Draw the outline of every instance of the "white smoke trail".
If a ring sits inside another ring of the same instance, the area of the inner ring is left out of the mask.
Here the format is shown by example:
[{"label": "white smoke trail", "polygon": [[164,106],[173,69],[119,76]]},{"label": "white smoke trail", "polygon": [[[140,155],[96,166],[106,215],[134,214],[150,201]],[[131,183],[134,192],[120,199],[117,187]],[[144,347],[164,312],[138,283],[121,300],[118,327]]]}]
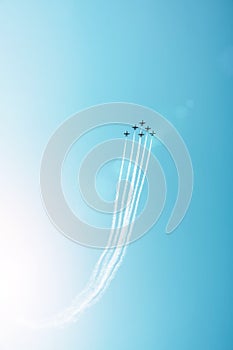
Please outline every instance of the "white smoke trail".
[{"label": "white smoke trail", "polygon": [[[108,286],[108,279],[111,274],[112,276],[112,270],[116,264],[119,257],[122,251],[123,247],[117,247],[110,250],[109,249],[104,252],[99,260],[103,260],[103,256],[107,257],[104,262],[100,272],[95,283],[95,287],[88,296],[86,296],[85,300],[78,308],[76,302],[80,300],[74,300],[73,304],[68,312],[69,317],[69,321],[74,318],[84,309],[91,306],[99,300],[103,293],[106,288],[106,283]],[[121,204],[121,208],[124,206],[126,197],[126,187],[130,177],[131,165],[133,160],[134,142],[131,151],[130,158],[127,171],[126,182],[123,193]],[[116,225],[116,219],[113,220],[115,228],[117,232],[116,237],[119,231],[119,228],[123,220],[124,226],[126,222],[125,219],[126,215],[128,218],[128,211],[130,206],[126,209],[124,217],[121,210],[117,226]],[[134,187],[140,151],[141,138],[137,150],[136,161],[134,167],[132,182],[132,187]],[[129,200],[130,193],[129,191],[128,198]],[[124,230],[120,231],[122,237],[122,233]],[[143,163],[143,160],[140,162]]]},{"label": "white smoke trail", "polygon": [[[92,303],[88,307],[92,305],[93,303],[97,302],[96,297],[99,301],[99,294],[102,295],[101,290],[106,282],[106,281],[111,270],[110,270],[114,262],[120,253],[121,249],[117,247],[112,249],[105,249],[100,258],[97,264],[99,269],[99,266],[104,259],[102,266],[98,275],[95,274],[96,279],[95,282],[95,287],[92,291],[92,295],[86,301],[87,304]],[[120,208],[124,208],[126,198],[127,184],[129,180],[133,159],[134,147],[135,135],[134,133],[132,147],[131,149],[129,162],[127,172],[126,179],[126,183],[123,192]],[[119,232],[121,232],[121,226],[122,218],[124,223],[125,221],[123,215],[123,211],[122,209],[119,215],[118,224],[116,221],[117,216],[113,219],[113,223],[112,228],[113,233],[110,237],[110,243],[111,243],[113,236],[117,237]],[[135,167],[137,166],[138,158],[139,158],[141,139],[138,146],[136,158],[136,162]],[[116,199],[116,206],[115,210],[117,213],[118,207],[119,192]],[[127,203],[129,202],[130,193],[129,191]],[[132,187],[134,184],[132,182]],[[127,213],[127,208],[125,213]],[[135,175],[134,178],[135,180]]]},{"label": "white smoke trail", "polygon": [[[111,230],[108,242],[104,250],[95,266],[95,267],[91,276],[89,284],[92,284],[94,280],[95,280],[99,273],[100,267],[109,252],[109,248],[111,245],[114,233],[115,233],[117,214],[118,210],[118,206],[120,191],[120,187],[122,179],[124,166],[125,164],[125,160],[127,145],[127,137],[125,140],[122,158],[118,183],[116,193],[114,207],[113,217],[111,226]],[[134,137],[133,140],[134,142]]]},{"label": "white smoke trail", "polygon": [[[103,266],[102,272],[99,276],[100,283],[99,288],[99,293],[101,293],[101,289],[105,287],[104,286],[107,280],[109,275],[111,274],[111,270],[117,262],[117,260],[122,251],[122,247],[119,247],[116,241],[117,238],[119,243],[121,241],[124,239],[125,230],[125,226],[128,226],[129,222],[129,221],[125,220],[131,217],[128,214],[129,209],[132,207],[132,202],[130,202],[131,193],[129,190],[128,196],[127,203],[129,203],[128,207],[125,209],[124,218],[121,211],[120,215],[119,220],[116,231],[117,231],[117,233],[115,237],[114,245],[117,244],[116,248],[110,251],[109,256],[110,258],[108,263],[107,261],[104,267]],[[140,138],[138,145],[136,156],[136,161],[135,161],[133,173],[131,185],[134,188],[136,176],[137,169],[138,165],[138,161],[140,153],[141,145],[141,140]],[[133,152],[131,152],[130,162],[128,166],[127,177],[128,180],[129,178],[130,172]],[[121,207],[123,207],[125,203],[126,189],[126,184],[125,186],[122,200]],[[118,237],[118,233],[119,231],[120,233],[120,237]],[[119,225],[123,225],[123,227],[119,227]],[[123,218],[123,223],[122,221]]]},{"label": "white smoke trail", "polygon": [[[113,216],[110,235],[107,245],[100,257],[94,268],[94,270],[91,276],[88,284],[85,289],[73,301],[72,306],[68,308],[62,313],[63,321],[61,322],[65,323],[72,319],[86,307],[90,305],[89,304],[93,299],[96,293],[98,293],[98,282],[97,278],[102,275],[102,271],[107,263],[112,254],[112,250],[108,248],[111,246],[112,241],[116,228],[116,222],[118,209],[118,205],[120,192],[120,187],[122,179],[125,162],[126,151],[127,147],[127,140],[126,138],[124,146],[120,171],[117,187],[115,199]],[[131,150],[130,159],[133,155],[133,147]],[[79,303],[82,296],[84,298],[83,302]],[[127,173],[127,180],[129,175],[129,170]],[[77,304],[81,304],[80,307],[77,307]],[[134,143],[135,135],[134,134],[133,141]]]},{"label": "white smoke trail", "polygon": [[[122,179],[123,171],[125,162],[126,148],[127,144],[127,140],[126,138],[123,152],[121,168],[118,183],[115,201],[113,217],[111,228],[111,231],[108,243],[97,263],[95,268],[94,269],[93,274],[90,281],[91,284],[95,281],[97,277],[101,278],[104,272],[104,268],[100,268],[100,267],[102,263],[105,267],[107,263],[109,259],[110,259],[114,249],[109,249],[109,248],[112,244],[112,240],[118,235],[119,231],[119,222],[118,224],[116,223],[117,215],[119,209],[119,205],[118,205],[120,197],[120,186]],[[129,162],[127,172],[126,179],[126,183],[123,192],[120,209],[124,207],[125,203],[125,198],[126,194],[127,184],[129,180],[130,173],[132,160],[133,158],[135,138],[135,134],[134,132],[133,136]],[[121,211],[120,214],[120,218],[119,220],[121,221],[123,211]]]},{"label": "white smoke trail", "polygon": [[[122,241],[121,240],[120,244],[126,244],[119,248],[115,249],[118,250],[118,254],[117,258],[120,258],[115,263],[111,264],[112,270],[102,290],[101,296],[102,295],[109,285],[115,276],[116,273],[123,261],[127,248],[127,243],[131,235],[135,222],[138,207],[144,183],[145,183],[145,179],[148,168],[149,162],[152,143],[152,140],[151,140],[145,168],[137,198],[136,205],[132,200],[131,207],[134,208],[133,215],[129,229],[126,242]],[[141,177],[142,167],[143,166],[145,151],[146,143],[145,141],[144,147],[139,173],[137,182],[139,183]],[[134,197],[134,202],[135,200],[137,191],[135,188]],[[124,234],[123,237],[119,238],[119,239],[123,238],[124,240]],[[129,223],[129,218],[127,220]],[[120,250],[120,255],[119,253]],[[110,265],[109,268],[110,270]]]},{"label": "white smoke trail", "polygon": [[[136,186],[135,185],[135,179],[137,171],[138,165],[138,160],[140,152],[140,143],[137,152],[136,161],[134,167],[132,182],[132,185],[135,189],[133,199],[128,207],[124,217],[123,228],[122,226],[120,237],[118,238],[118,242],[117,246],[113,252],[112,251],[112,256],[110,261],[105,268],[103,268],[104,275],[100,276],[101,280],[100,289],[99,294],[96,296],[97,300],[93,300],[93,302],[98,301],[105,291],[114,277],[123,260],[124,256],[126,252],[126,245],[131,235],[133,229],[135,218],[131,221],[133,223],[129,226],[129,230],[127,235],[125,239],[125,231],[129,223],[133,208],[135,207],[135,201],[140,181],[145,154],[147,141],[147,136],[144,145],[143,152],[141,160],[139,167],[139,173]],[[149,161],[150,156],[151,146],[149,151],[146,163],[146,167],[138,195],[138,198],[140,198],[144,183]],[[137,211],[139,200],[137,206],[133,212],[137,213]],[[130,194],[129,192],[128,197],[129,201]]]},{"label": "white smoke trail", "polygon": [[[123,208],[125,204],[126,195],[127,187],[127,182],[129,182],[129,179],[132,165],[133,159],[134,148],[135,142],[135,132],[134,134],[132,144],[132,145],[129,162],[127,171],[126,180],[125,180],[126,182],[123,193],[121,203],[121,208]],[[120,211],[117,227],[117,231],[115,237],[117,237],[117,235],[122,224],[123,214],[124,211],[122,209],[121,212]]]},{"label": "white smoke trail", "polygon": [[[130,220],[132,212],[134,205],[135,199],[137,194],[138,188],[140,182],[141,174],[141,170],[143,166],[145,154],[147,142],[148,135],[147,134],[146,139],[144,144],[143,151],[141,161],[139,167],[139,174],[137,178],[136,186],[135,187],[135,191],[134,191],[132,200],[129,212],[128,213],[128,217],[127,215],[126,220],[130,222]],[[134,171],[134,175],[136,176],[138,165],[138,163],[136,162]],[[135,183],[134,184],[135,186]]]},{"label": "white smoke trail", "polygon": [[[101,296],[103,295],[106,290],[109,286],[111,282],[114,278],[118,270],[122,263],[126,253],[127,247],[127,243],[126,241],[126,246],[125,244],[122,248],[122,251],[116,264],[115,264],[110,276],[108,278],[102,290]],[[131,235],[135,222],[136,215],[138,207],[139,201],[143,187],[145,180],[146,174],[148,167],[150,157],[150,153],[149,153],[147,158],[146,167],[144,173],[139,191],[138,198],[136,202],[136,204],[134,208],[134,212],[133,219],[132,219],[128,235],[128,237],[127,241],[131,237]],[[150,146],[149,150],[151,151],[152,140]]]},{"label": "white smoke trail", "polygon": [[[134,224],[130,227],[129,236],[130,238],[133,229],[133,225],[134,225],[137,213],[139,203],[141,196],[141,195],[145,181],[146,176],[149,164],[150,156],[152,145],[152,139],[151,139],[148,151],[148,155],[146,161],[145,169],[143,175],[139,190],[135,206],[134,207],[133,215],[132,220],[132,224]],[[143,153],[144,154],[145,154],[145,147]],[[140,175],[141,177],[141,172]],[[138,180],[139,182],[139,177]],[[144,155],[143,156],[144,159]]]},{"label": "white smoke trail", "polygon": [[[87,285],[83,291],[74,299],[71,306],[65,309],[66,310],[55,316],[54,320],[49,320],[42,323],[40,327],[44,328],[47,327],[62,326],[67,323],[74,321],[77,316],[88,307],[91,306],[95,298],[99,293],[100,288],[98,281],[101,281],[100,276],[102,276],[110,258],[111,258],[114,249],[108,249],[111,245],[113,237],[116,232],[117,224],[116,220],[119,205],[118,205],[120,197],[120,186],[122,179],[125,161],[126,150],[127,146],[127,140],[125,140],[120,171],[115,200],[113,218],[112,220],[111,231],[108,243],[106,247],[95,266],[93,272]],[[134,149],[135,133],[133,139],[133,143],[131,149],[126,179],[126,184],[124,188],[123,197],[121,203],[121,207],[123,207],[125,199],[127,182],[129,181],[130,172]]]},{"label": "white smoke trail", "polygon": [[[68,323],[77,320],[78,316],[84,311],[99,300],[107,288],[114,277],[123,260],[126,250],[126,245],[131,235],[133,228],[137,212],[139,201],[143,187],[148,166],[152,141],[151,142],[144,173],[136,201],[136,196],[139,186],[144,159],[147,140],[146,138],[137,178],[137,183],[136,181],[136,177],[140,152],[141,141],[139,140],[138,148],[132,178],[132,187],[135,188],[131,202],[130,201],[131,194],[129,190],[127,203],[129,203],[123,217],[123,210],[121,210],[117,224],[117,216],[119,197],[120,183],[122,179],[123,172],[125,161],[125,157],[127,144],[125,143],[123,153],[118,185],[117,187],[115,204],[110,237],[107,246],[96,264],[88,285],[73,301],[70,307],[66,308],[66,310],[57,315],[54,319],[40,325],[42,328],[63,326]],[[134,137],[131,150],[126,179],[126,184],[124,189],[120,208],[123,208],[125,203],[126,191],[127,183],[129,179],[131,168],[131,164],[133,160],[134,144]],[[117,246],[113,249],[109,249],[110,246],[114,237],[115,232],[115,240],[118,239]],[[128,227],[130,221],[131,219],[131,225]],[[129,229],[125,233],[126,228]]]}]

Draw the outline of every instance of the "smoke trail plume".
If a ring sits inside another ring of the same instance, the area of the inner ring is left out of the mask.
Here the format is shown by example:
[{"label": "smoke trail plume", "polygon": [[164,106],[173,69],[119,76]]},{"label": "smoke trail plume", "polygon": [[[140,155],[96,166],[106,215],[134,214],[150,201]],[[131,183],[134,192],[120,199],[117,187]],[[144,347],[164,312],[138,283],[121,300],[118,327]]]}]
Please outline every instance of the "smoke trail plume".
[{"label": "smoke trail plume", "polygon": [[[130,157],[127,170],[126,181],[120,201],[120,185],[122,181],[125,164],[125,159],[128,143],[126,139],[123,152],[118,184],[117,187],[110,235],[108,243],[95,266],[89,281],[86,287],[73,301],[71,305],[62,312],[56,315],[54,318],[36,325],[36,328],[61,327],[68,323],[76,321],[81,314],[88,308],[98,301],[106,290],[113,279],[122,262],[126,252],[128,242],[131,236],[137,214],[139,202],[144,184],[149,163],[152,141],[150,143],[148,154],[146,160],[146,164],[144,172],[142,177],[142,170],[144,162],[148,136],[147,135],[143,147],[143,151],[139,162],[141,150],[141,137],[139,140],[135,160],[134,160],[135,132],[133,136],[133,141],[130,152]],[[134,163],[132,174],[131,186],[133,189],[133,193],[129,190],[127,194],[127,183],[129,180],[133,161]],[[108,249],[114,241],[115,248]],[[127,205],[125,209],[125,202]]]}]

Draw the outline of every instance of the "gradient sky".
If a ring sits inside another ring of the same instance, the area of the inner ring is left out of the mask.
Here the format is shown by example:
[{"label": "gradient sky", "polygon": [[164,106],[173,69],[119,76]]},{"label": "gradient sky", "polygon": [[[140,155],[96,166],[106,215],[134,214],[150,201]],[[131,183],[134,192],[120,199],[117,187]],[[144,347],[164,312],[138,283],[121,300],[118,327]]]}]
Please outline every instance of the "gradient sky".
[{"label": "gradient sky", "polygon": [[[70,1],[11,1],[1,0],[0,5],[0,131],[1,159],[0,282],[0,348],[4,350],[75,350],[116,350],[120,349],[197,350],[231,350],[233,346],[232,323],[233,306],[232,297],[233,240],[231,231],[232,217],[232,180],[233,44],[233,1],[183,1]],[[78,323],[65,329],[36,332],[18,329],[12,320],[17,313],[24,313],[30,317],[44,317],[64,308],[84,286],[101,251],[79,246],[65,238],[53,227],[44,211],[40,198],[39,173],[42,154],[50,136],[63,121],[80,110],[96,104],[114,101],[131,102],[144,105],[156,110],[173,123],[184,139],[192,157],[195,179],[193,198],[187,215],[175,232],[169,236],[164,233],[176,190],[173,186],[175,173],[168,155],[159,150],[164,170],[168,179],[169,199],[160,221],[148,234],[129,247],[126,258],[114,281],[101,301],[85,313]]]}]

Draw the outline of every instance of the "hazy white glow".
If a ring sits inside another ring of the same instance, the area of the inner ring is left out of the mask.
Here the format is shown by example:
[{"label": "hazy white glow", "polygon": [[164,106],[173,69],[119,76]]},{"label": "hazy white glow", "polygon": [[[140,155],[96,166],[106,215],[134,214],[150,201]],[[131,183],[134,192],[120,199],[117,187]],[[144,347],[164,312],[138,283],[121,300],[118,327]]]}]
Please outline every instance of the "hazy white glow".
[{"label": "hazy white glow", "polygon": [[[69,256],[61,242],[61,251],[56,242],[56,238],[60,239],[60,235],[48,235],[48,224],[51,232],[53,229],[48,221],[40,201],[39,189],[35,194],[27,188],[23,181],[27,182],[28,179],[17,178],[17,185],[10,179],[0,179],[5,181],[4,188],[1,192],[0,205],[1,216],[0,225],[0,233],[1,237],[0,248],[0,350],[8,348],[8,344],[17,343],[19,339],[24,335],[25,339],[29,334],[29,330],[21,323],[21,319],[31,319],[40,318],[47,314],[52,312],[57,309],[63,300],[66,289],[60,287],[66,285],[71,285],[73,277],[69,271],[73,265],[72,260],[69,267],[66,258]],[[82,257],[78,257],[78,259],[82,260]],[[60,265],[57,264],[62,261]]]}]

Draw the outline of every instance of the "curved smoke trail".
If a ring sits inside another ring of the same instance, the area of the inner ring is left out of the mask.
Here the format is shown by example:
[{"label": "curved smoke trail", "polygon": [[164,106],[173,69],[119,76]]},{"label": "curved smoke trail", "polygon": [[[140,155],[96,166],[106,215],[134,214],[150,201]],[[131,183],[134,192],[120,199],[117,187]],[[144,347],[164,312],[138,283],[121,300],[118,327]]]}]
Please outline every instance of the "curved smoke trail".
[{"label": "curved smoke trail", "polygon": [[[136,187],[134,194],[134,199],[133,199],[131,204],[131,208],[134,208],[133,215],[127,236],[125,241],[121,242],[120,243],[120,244],[125,243],[123,244],[127,244],[129,240],[134,226],[138,208],[139,202],[141,195],[144,183],[145,183],[145,179],[149,163],[150,157],[150,153],[152,145],[152,141],[151,139],[149,149],[148,156],[146,160],[146,164],[144,172],[140,186],[137,198],[135,205],[134,204],[135,199],[139,182],[140,182],[141,174],[142,173],[141,168],[144,160],[145,150],[146,143],[145,142],[141,165],[140,168]],[[115,265],[112,272],[107,281],[103,291],[104,292],[107,288],[115,276],[116,273],[122,263],[127,249],[127,245],[125,245],[120,248],[115,248],[117,249],[121,249],[121,254],[119,254],[119,259],[117,263]],[[128,221],[129,223],[129,218]]]},{"label": "curved smoke trail", "polygon": [[[147,172],[149,162],[152,143],[151,139],[144,172],[142,177],[142,170],[144,162],[148,136],[146,136],[141,157],[140,164],[139,161],[141,146],[141,137],[139,140],[133,169],[131,185],[134,190],[132,194],[130,190],[127,191],[127,183],[129,180],[133,161],[135,140],[135,134],[134,132],[129,162],[127,170],[126,180],[121,201],[120,200],[120,185],[122,180],[125,161],[126,150],[128,144],[126,139],[124,146],[118,184],[116,192],[116,197],[110,235],[108,243],[95,266],[89,281],[86,287],[73,301],[71,305],[62,312],[58,314],[52,319],[40,323],[35,326],[37,328],[61,327],[71,322],[75,322],[84,311],[98,301],[102,296],[115,276],[124,258],[127,248],[127,244],[129,241],[134,225],[137,214],[140,199]],[[113,239],[115,247],[110,249]],[[126,208],[122,209],[125,203],[128,203]],[[119,205],[119,201],[121,210],[118,216]]]}]

